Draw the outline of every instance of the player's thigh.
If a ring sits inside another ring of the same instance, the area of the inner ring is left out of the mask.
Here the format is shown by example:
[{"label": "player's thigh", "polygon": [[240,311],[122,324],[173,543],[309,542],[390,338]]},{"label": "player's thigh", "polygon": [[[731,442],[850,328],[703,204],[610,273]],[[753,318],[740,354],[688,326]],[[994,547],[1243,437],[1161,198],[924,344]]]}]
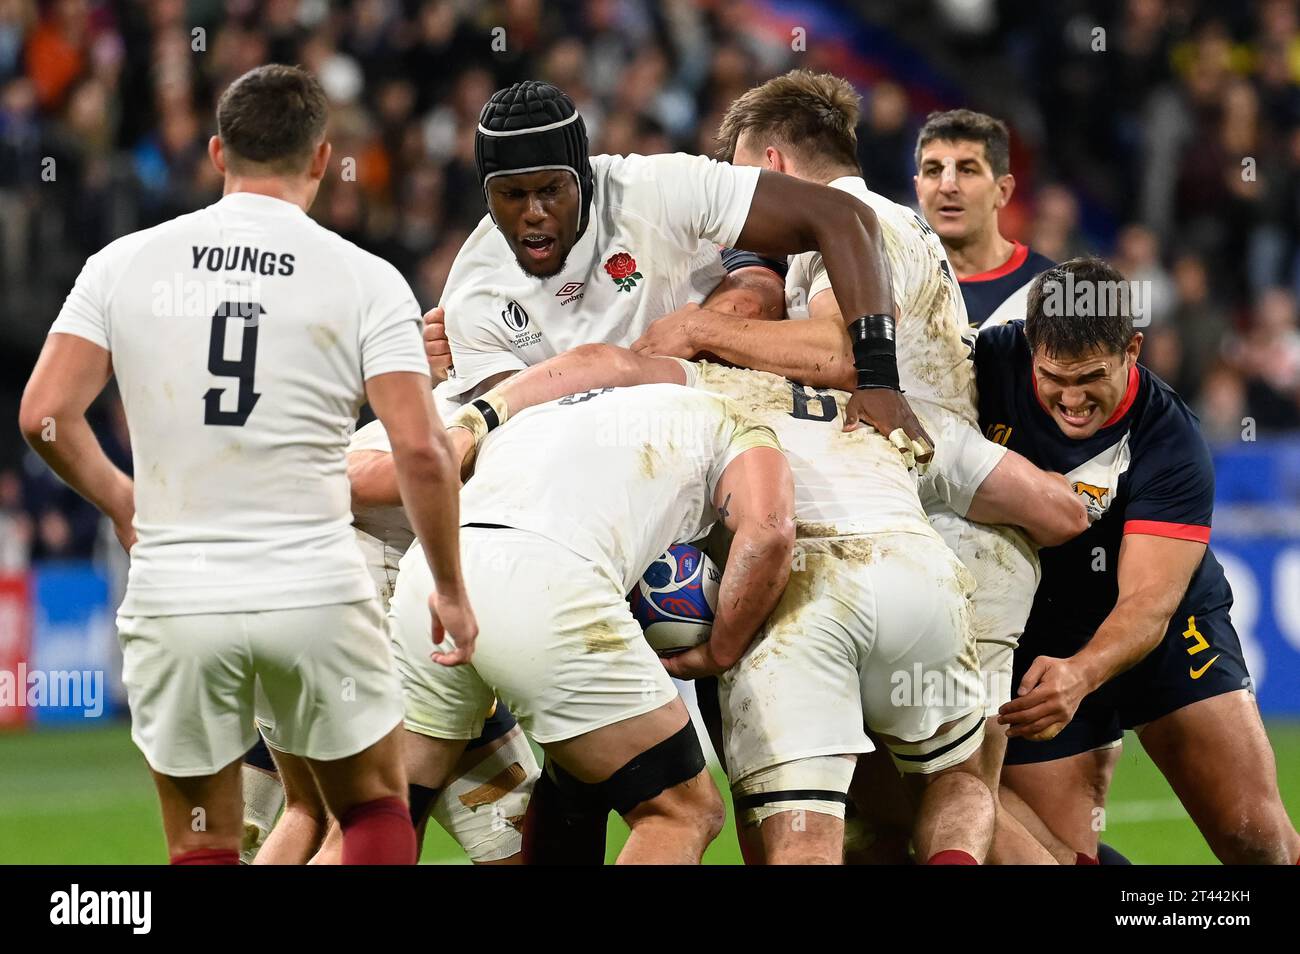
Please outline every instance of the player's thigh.
[{"label": "player's thigh", "polygon": [[723,816],[722,800],[708,772],[700,741],[683,701],[678,698],[656,710],[593,731],[582,736],[545,745],[547,756],[585,788],[594,802],[620,814],[632,827],[653,820],[696,831],[711,840],[721,828]]},{"label": "player's thigh", "polygon": [[1002,782],[1025,802],[1054,835],[1075,851],[1095,855],[1100,832],[1104,826],[1106,800],[1112,776],[1122,749],[1117,743],[1052,760],[1003,765]]},{"label": "player's thigh", "polygon": [[878,541],[876,561],[872,564],[863,597],[874,609],[874,623],[861,672],[862,699],[868,727],[886,744],[900,772],[932,774],[967,761],[982,744],[985,705],[977,653],[971,630],[969,595],[972,586],[969,574],[942,540],[929,536],[893,534]]},{"label": "player's thigh", "polygon": [[477,614],[480,629],[472,667],[492,687],[531,737],[543,745],[563,742],[656,711],[679,697],[676,689],[630,612],[621,581],[592,561],[536,534],[504,529],[470,529],[463,536],[462,559],[467,589]]},{"label": "player's thigh", "polygon": [[536,759],[521,729],[516,725],[504,735],[484,745],[465,750],[455,766],[454,777],[446,784],[433,805],[432,818],[457,841],[475,864],[501,863],[516,857],[522,850],[522,824],[531,793],[540,773]]},{"label": "player's thigh", "polygon": [[679,697],[651,711],[584,733],[573,738],[544,743],[545,751],[563,768],[581,782],[590,784],[604,781],[634,758],[670,738],[691,724],[689,714],[683,701]]},{"label": "player's thigh", "polygon": [[718,679],[727,769],[733,792],[758,799],[761,793],[750,783],[759,773],[814,757],[852,755],[872,750],[865,731],[859,668],[867,652],[866,639],[874,623],[874,608],[861,596],[874,542],[869,537],[800,539],[798,559],[780,601],[740,661]]},{"label": "player's thigh", "polygon": [[232,613],[152,617],[117,617],[117,630],[123,654],[122,674],[132,717],[132,737],[154,772],[180,777],[212,776],[250,749],[258,737],[253,723],[255,667],[246,639],[248,620],[257,614]]},{"label": "player's thigh", "polygon": [[843,863],[845,822],[844,817],[795,809],[777,813],[764,819],[758,830],[764,864],[813,864],[838,865]]},{"label": "player's thigh", "polygon": [[[459,742],[455,752],[457,756],[467,742],[482,733],[485,716],[493,702],[493,692],[483,681],[472,664],[448,667],[434,661],[430,610],[427,602],[433,588],[433,579],[426,560],[421,559],[404,561],[390,604],[387,619],[388,634],[401,687],[404,726],[409,732],[435,740],[422,747],[428,768],[411,777],[412,782],[430,787],[439,785],[438,777],[446,779],[446,757],[452,750],[442,742]],[[417,766],[407,763],[413,772]]]},{"label": "player's thigh", "polygon": [[155,771],[151,771],[159,798],[165,836],[170,854],[204,848],[238,849],[243,834],[243,805],[240,784],[242,759],[236,759],[214,773],[200,776],[171,776]]},{"label": "player's thigh", "polygon": [[1197,701],[1137,729],[1139,738],[1221,860],[1294,862],[1294,832],[1281,800],[1277,782],[1275,758],[1253,695],[1244,688]]},{"label": "player's thigh", "polygon": [[409,784],[432,789],[441,789],[453,775],[457,763],[466,748],[464,740],[443,739],[412,731],[407,727],[401,732],[403,761]]},{"label": "player's thigh", "polygon": [[747,836],[756,829],[764,863],[801,863],[840,864],[843,857],[845,809],[857,755],[823,755],[799,759],[752,772],[733,784],[733,802],[738,828]]},{"label": "player's thigh", "polygon": [[249,639],[258,674],[258,724],[270,747],[318,762],[331,762],[357,755],[388,735],[401,720],[400,686],[376,599],[253,614]]}]

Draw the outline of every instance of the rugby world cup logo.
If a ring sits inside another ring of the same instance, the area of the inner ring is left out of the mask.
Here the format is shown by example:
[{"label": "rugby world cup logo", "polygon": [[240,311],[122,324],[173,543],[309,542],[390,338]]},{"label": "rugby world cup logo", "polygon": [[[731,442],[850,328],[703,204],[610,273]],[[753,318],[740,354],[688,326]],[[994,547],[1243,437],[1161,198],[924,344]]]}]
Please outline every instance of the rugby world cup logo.
[{"label": "rugby world cup logo", "polygon": [[507,306],[501,313],[504,322],[510,329],[516,332],[521,332],[527,327],[529,319],[527,313],[518,302],[511,300]]}]

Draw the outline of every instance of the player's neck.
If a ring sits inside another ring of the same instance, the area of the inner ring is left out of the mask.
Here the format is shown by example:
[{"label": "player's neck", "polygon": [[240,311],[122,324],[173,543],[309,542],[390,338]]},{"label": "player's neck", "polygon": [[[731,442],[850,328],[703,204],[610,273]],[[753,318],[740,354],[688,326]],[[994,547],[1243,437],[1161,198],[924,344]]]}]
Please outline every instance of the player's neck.
[{"label": "player's neck", "polygon": [[994,228],[968,242],[947,248],[949,259],[959,279],[995,270],[1007,262],[1015,250],[1015,243],[1003,237],[998,230]]},{"label": "player's neck", "polygon": [[223,194],[228,195],[235,193],[250,193],[278,199],[297,206],[305,212],[310,207],[314,192],[309,183],[301,183],[280,178],[258,177],[226,176]]},{"label": "player's neck", "polygon": [[801,178],[810,178],[811,180],[823,185],[828,185],[832,182],[845,177],[861,177],[861,170],[855,167],[843,166],[842,167],[834,168],[816,177],[808,177],[796,175]]}]

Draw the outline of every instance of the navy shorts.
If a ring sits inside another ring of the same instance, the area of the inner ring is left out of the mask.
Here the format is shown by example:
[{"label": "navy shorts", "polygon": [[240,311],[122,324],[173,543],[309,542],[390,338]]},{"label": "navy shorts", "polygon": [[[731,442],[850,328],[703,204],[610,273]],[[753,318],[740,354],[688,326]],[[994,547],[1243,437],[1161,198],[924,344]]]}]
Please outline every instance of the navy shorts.
[{"label": "navy shorts", "polygon": [[[1230,618],[1230,606],[1224,606],[1202,615],[1174,616],[1162,641],[1146,658],[1084,698],[1072,721],[1053,739],[1040,742],[1017,738],[1008,739],[1005,765],[1053,761],[1111,745],[1121,739],[1124,730],[1149,723],[1189,704],[1251,686],[1240,643]],[[1042,654],[1062,658],[1073,655],[1080,648],[1077,640],[1053,646],[1051,636],[1027,633],[1015,653],[1012,686],[1017,687],[1034,658]]]},{"label": "navy shorts", "polygon": [[492,711],[485,720],[483,730],[479,736],[467,744],[467,751],[483,746],[498,739],[514,728],[517,722],[514,716],[502,701],[498,698]]}]

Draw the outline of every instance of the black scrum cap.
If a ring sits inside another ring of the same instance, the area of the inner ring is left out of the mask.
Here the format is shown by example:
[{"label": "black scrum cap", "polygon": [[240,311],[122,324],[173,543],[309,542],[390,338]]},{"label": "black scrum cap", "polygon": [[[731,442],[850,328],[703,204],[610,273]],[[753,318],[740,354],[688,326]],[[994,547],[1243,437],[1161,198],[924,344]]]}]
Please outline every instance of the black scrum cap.
[{"label": "black scrum cap", "polygon": [[488,181],[495,176],[554,169],[565,170],[574,176],[580,187],[582,209],[578,231],[580,236],[587,226],[593,189],[588,140],[585,124],[569,96],[551,84],[529,79],[494,93],[481,112],[475,139],[476,166],[485,197]]}]

